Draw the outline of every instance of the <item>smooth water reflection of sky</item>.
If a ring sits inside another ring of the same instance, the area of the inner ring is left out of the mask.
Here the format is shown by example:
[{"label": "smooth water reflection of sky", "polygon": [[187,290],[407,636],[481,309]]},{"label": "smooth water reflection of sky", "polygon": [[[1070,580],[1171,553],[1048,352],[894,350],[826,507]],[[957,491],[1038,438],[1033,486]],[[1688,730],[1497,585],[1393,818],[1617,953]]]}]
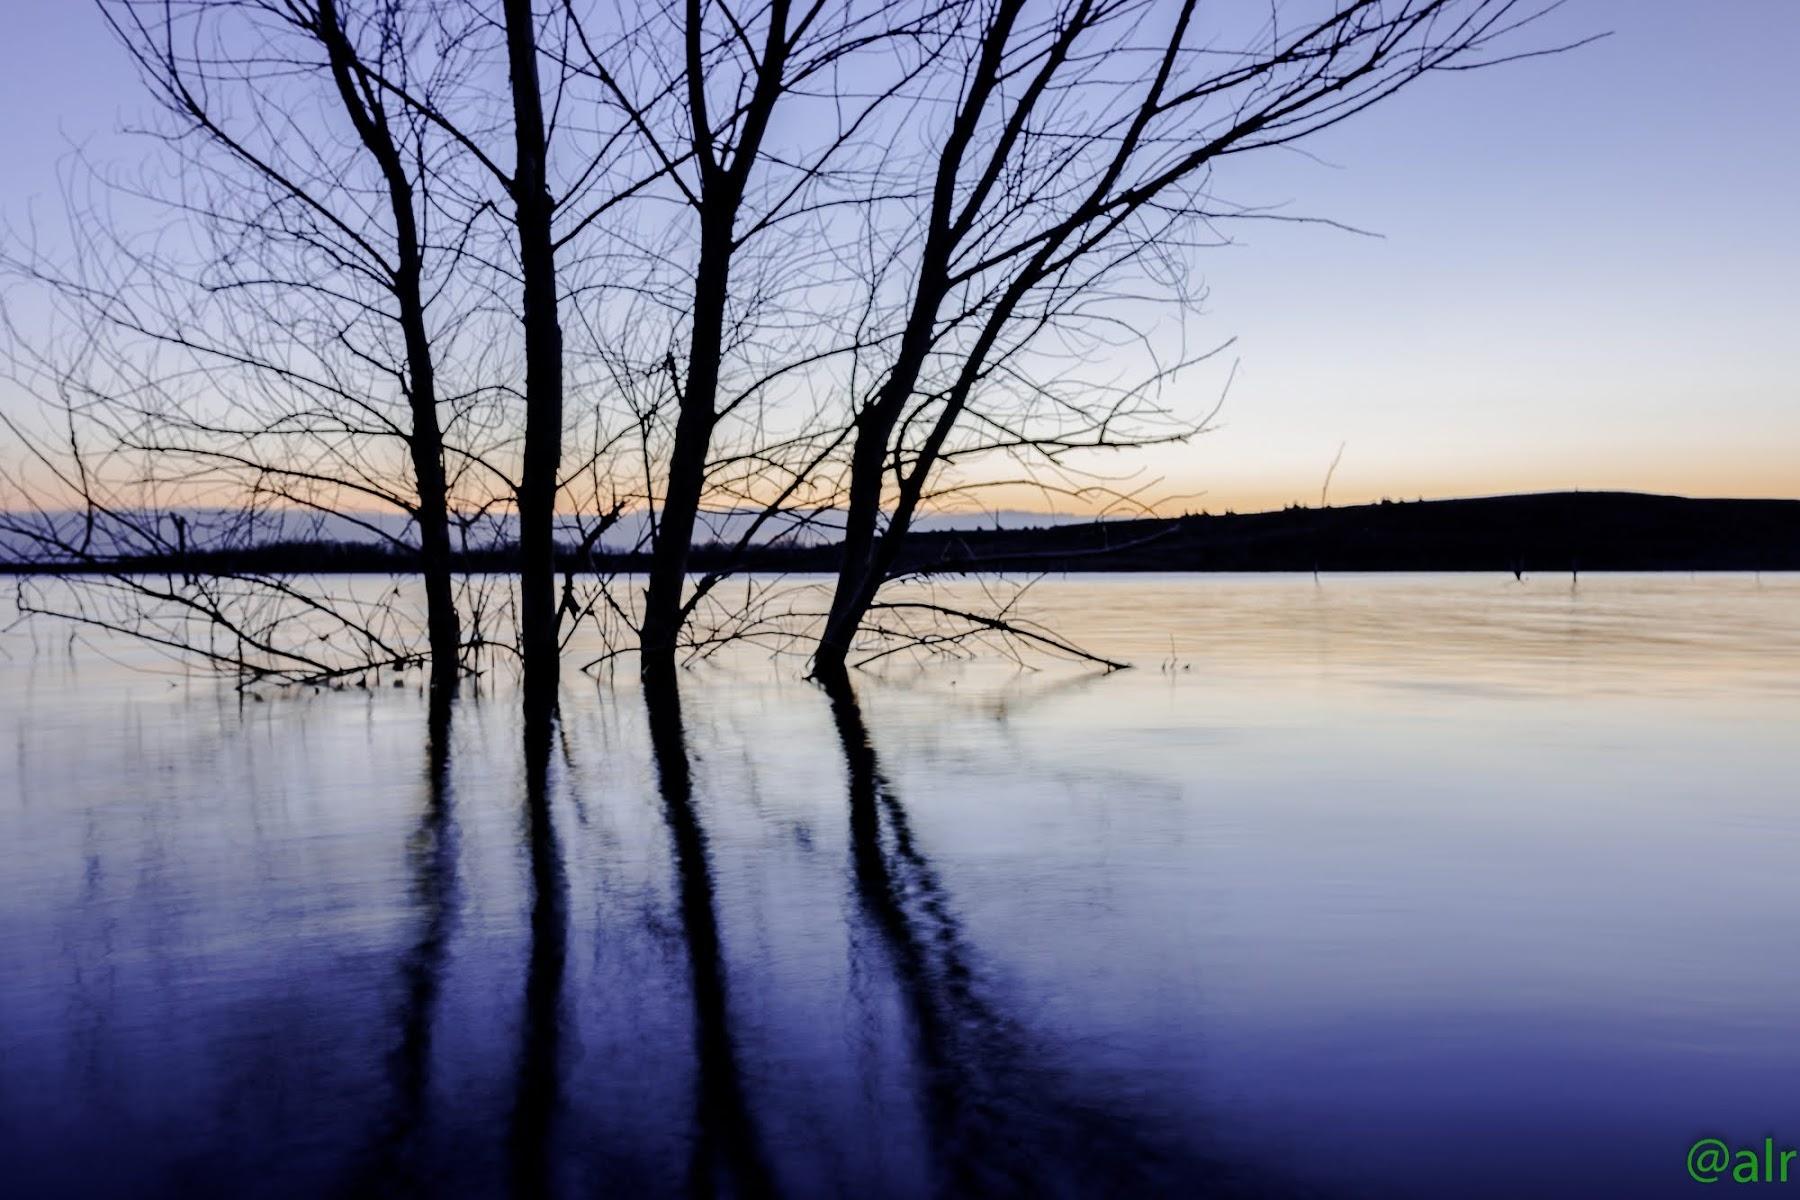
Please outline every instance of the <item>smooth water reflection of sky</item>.
[{"label": "smooth water reflection of sky", "polygon": [[[548,836],[528,816],[510,698],[497,686],[463,697],[435,792],[416,687],[237,699],[205,682],[132,674],[42,626],[8,635],[4,694],[14,737],[0,800],[0,1158],[49,1195],[154,1188],[303,1195],[397,1180],[505,1192],[522,1153],[541,1154],[562,1191],[683,1192],[694,1169],[741,1186],[760,1172],[786,1194],[913,1195],[937,1185],[1075,1195],[1116,1177],[1150,1191],[1387,1196],[1664,1195],[1691,1189],[1681,1159],[1694,1137],[1782,1138],[1800,1055],[1789,915],[1800,897],[1800,814],[1793,802],[1800,681],[1800,577],[1666,576],[1111,577],[1044,581],[1028,602],[1062,633],[1140,665],[1111,677],[943,662],[863,680],[853,717],[784,666],[749,659],[692,673],[681,700],[691,793],[672,798],[636,689],[570,679],[548,796]],[[857,721],[873,757],[845,753]],[[549,1078],[547,1109],[524,1102]]]}]

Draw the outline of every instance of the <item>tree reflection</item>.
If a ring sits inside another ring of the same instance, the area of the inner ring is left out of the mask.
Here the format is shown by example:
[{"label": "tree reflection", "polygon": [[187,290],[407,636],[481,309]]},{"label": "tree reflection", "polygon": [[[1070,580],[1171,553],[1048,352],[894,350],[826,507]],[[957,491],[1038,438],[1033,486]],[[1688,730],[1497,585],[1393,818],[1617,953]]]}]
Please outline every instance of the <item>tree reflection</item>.
[{"label": "tree reflection", "polygon": [[645,695],[653,753],[665,820],[670,831],[682,930],[687,950],[694,1011],[694,1038],[696,1057],[696,1138],[689,1170],[689,1191],[695,1195],[765,1196],[775,1194],[746,1099],[729,1018],[728,994],[719,936],[714,885],[706,835],[696,812],[678,685],[672,680],[646,681]]},{"label": "tree reflection", "polygon": [[1065,1074],[1051,1067],[1020,1023],[1002,1009],[983,980],[953,899],[917,841],[897,792],[883,773],[855,694],[848,680],[824,680],[847,769],[852,886],[863,923],[878,941],[890,962],[912,1033],[929,1154],[939,1195],[1032,1195],[1142,1194],[1159,1191],[1177,1180],[1190,1186],[1216,1174],[1209,1168],[1156,1146],[1124,1115],[1114,1096],[1078,1094]]},{"label": "tree reflection", "polygon": [[418,1139],[426,1117],[434,1029],[448,942],[454,926],[457,901],[455,829],[451,818],[450,743],[454,711],[453,690],[430,689],[426,737],[425,801],[420,821],[408,844],[412,904],[420,916],[416,937],[401,960],[401,1000],[395,1023],[399,1039],[386,1060],[393,1094],[391,1109],[379,1126],[351,1192],[358,1195],[406,1195],[422,1193]]},{"label": "tree reflection", "polygon": [[524,725],[524,760],[526,780],[525,830],[530,878],[529,952],[526,976],[522,1033],[509,1138],[512,1191],[515,1196],[541,1197],[552,1193],[553,1127],[560,1102],[561,1002],[567,955],[567,883],[550,807],[549,768],[556,734],[553,712],[527,712]]},{"label": "tree reflection", "polygon": [[[914,1081],[923,1137],[909,1146],[902,1121],[876,1127],[887,1153],[903,1156],[938,1195],[1040,1196],[1163,1192],[1174,1186],[1216,1188],[1227,1182],[1182,1133],[1139,1122],[1121,1082],[1081,1073],[1081,1060],[1033,1035],[969,936],[966,916],[912,827],[908,811],[880,762],[855,692],[842,682],[826,688],[847,776],[848,876],[853,922],[889,972],[903,1025],[891,1045]],[[671,683],[644,691],[661,818],[668,834],[676,911],[692,1006],[692,1040],[657,1048],[655,1059],[678,1069],[689,1053],[693,1073],[692,1142],[684,1168],[657,1164],[661,1180],[694,1196],[775,1196],[777,1155],[804,1169],[813,1147],[761,1132],[790,1127],[792,1112],[755,1112],[734,1033],[712,850],[700,813],[679,690]],[[507,1189],[515,1196],[547,1196],[579,1183],[574,1155],[605,1171],[605,1128],[585,1129],[577,1138],[569,1111],[568,957],[571,935],[566,851],[552,815],[551,771],[558,722],[552,718],[525,724],[521,850],[527,877],[525,973],[516,1063],[504,1136]],[[415,1195],[444,1190],[443,1146],[428,1145],[434,1036],[443,1037],[440,995],[461,899],[450,751],[451,705],[432,705],[426,740],[425,801],[407,852],[416,931],[400,962],[400,994],[387,1064],[391,1105],[358,1158],[346,1192],[358,1195]],[[453,1101],[446,1128],[463,1125],[471,1115]]]}]

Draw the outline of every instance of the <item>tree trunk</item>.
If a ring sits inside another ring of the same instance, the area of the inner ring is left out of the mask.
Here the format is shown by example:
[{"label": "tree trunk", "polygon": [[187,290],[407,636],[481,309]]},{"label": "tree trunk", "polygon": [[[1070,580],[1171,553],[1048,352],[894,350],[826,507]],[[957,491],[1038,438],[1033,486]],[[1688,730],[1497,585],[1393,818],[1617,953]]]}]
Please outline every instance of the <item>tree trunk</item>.
[{"label": "tree trunk", "polygon": [[695,286],[694,319],[688,368],[679,404],[676,432],[646,591],[640,634],[641,671],[646,679],[672,676],[683,617],[682,607],[687,567],[705,481],[706,462],[714,425],[728,284],[731,228],[714,221],[704,232]]},{"label": "tree trunk", "polygon": [[851,487],[839,574],[827,620],[813,656],[812,675],[827,684],[841,683],[845,677],[847,655],[873,595],[869,585],[879,534],[878,527],[888,426],[871,411],[869,422],[860,429],[852,460]]},{"label": "tree trunk", "polygon": [[426,589],[428,640],[431,658],[430,688],[434,695],[449,695],[460,674],[460,625],[451,573],[449,521],[443,439],[437,411],[434,356],[426,321],[423,281],[423,247],[414,206],[414,188],[378,100],[366,104],[353,75],[361,68],[341,22],[334,0],[320,0],[316,32],[326,46],[337,91],[358,135],[381,169],[387,188],[398,258],[391,282],[406,350],[406,387],[412,426],[407,441],[414,471],[417,502],[414,514],[420,534],[420,566]]},{"label": "tree trunk", "polygon": [[[450,531],[442,436],[436,412],[435,383],[421,309],[415,321],[407,320],[412,431],[409,443],[418,492],[417,520],[420,537],[420,559],[427,600],[427,631],[431,658],[430,687],[434,692],[454,690],[460,671],[460,622],[452,579]],[[415,357],[415,339],[423,348]]]},{"label": "tree trunk", "polygon": [[915,360],[903,358],[880,399],[865,415],[853,456],[850,510],[846,519],[845,551],[829,615],[813,658],[813,676],[830,685],[844,678],[851,643],[896,562],[925,487],[1004,322],[1017,301],[1019,289],[1016,283],[981,333],[944,403],[944,408],[901,483],[887,527],[876,533],[888,443],[925,357],[922,345]]},{"label": "tree trunk", "polygon": [[555,577],[555,508],[561,452],[563,386],[561,333],[557,305],[556,263],[552,232],[554,206],[547,184],[546,136],[536,57],[535,28],[530,0],[505,0],[504,8],[516,142],[516,161],[511,183],[523,291],[521,312],[525,347],[525,434],[518,488],[520,575],[519,614],[524,680],[524,701],[528,714],[544,714],[556,709],[559,667],[558,600]]},{"label": "tree trunk", "polygon": [[[892,372],[873,403],[859,416],[852,460],[850,493],[839,574],[827,620],[814,654],[811,673],[826,684],[844,676],[847,654],[886,569],[876,562],[886,535],[878,529],[889,442],[914,388],[929,350],[932,316],[937,306],[937,292],[922,284],[909,317],[901,348]],[[929,249],[924,273],[934,281],[942,275],[943,250]]]}]

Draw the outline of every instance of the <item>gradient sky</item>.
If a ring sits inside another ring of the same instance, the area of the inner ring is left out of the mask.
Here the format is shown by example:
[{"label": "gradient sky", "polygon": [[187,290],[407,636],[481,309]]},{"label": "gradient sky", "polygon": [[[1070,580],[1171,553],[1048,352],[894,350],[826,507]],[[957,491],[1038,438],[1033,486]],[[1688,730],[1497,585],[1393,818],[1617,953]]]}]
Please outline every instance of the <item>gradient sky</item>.
[{"label": "gradient sky", "polygon": [[[1572,54],[1435,78],[1307,146],[1322,162],[1294,153],[1233,163],[1219,190],[1234,201],[1270,203],[1381,233],[1374,239],[1323,228],[1256,224],[1202,263],[1210,297],[1195,340],[1237,339],[1238,375],[1215,431],[1189,446],[1148,453],[1142,465],[1171,492],[1205,492],[1180,507],[1246,510],[1317,499],[1326,469],[1342,443],[1332,502],[1580,487],[1746,496],[1800,496],[1800,78],[1791,57],[1800,40],[1800,3],[1793,0],[1571,0],[1536,36],[1549,42],[1610,30],[1614,36]],[[76,141],[103,157],[117,129],[141,104],[135,78],[89,6],[76,0],[11,0],[0,50],[0,213],[11,226],[57,215],[56,164]],[[1216,373],[1188,385],[1209,403]],[[0,382],[0,406],[20,402]]]}]

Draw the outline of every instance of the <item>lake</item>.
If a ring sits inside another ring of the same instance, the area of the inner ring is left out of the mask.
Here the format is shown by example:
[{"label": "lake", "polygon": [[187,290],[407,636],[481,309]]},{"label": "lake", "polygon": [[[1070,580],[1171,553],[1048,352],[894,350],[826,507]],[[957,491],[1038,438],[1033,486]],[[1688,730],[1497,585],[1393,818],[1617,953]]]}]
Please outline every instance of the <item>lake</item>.
[{"label": "lake", "polygon": [[1043,580],[1026,600],[1045,625],[1135,667],[1109,675],[1054,661],[890,660],[835,697],[801,680],[797,663],[746,652],[689,671],[677,698],[571,672],[547,763],[526,754],[505,680],[466,686],[443,729],[432,726],[416,675],[345,691],[274,690],[252,697],[144,653],[39,622],[4,635],[0,703],[12,732],[0,795],[0,1176],[9,1195],[788,1195],[1655,1196],[1693,1193],[1684,1157],[1696,1138],[1800,1146],[1800,937],[1800,576],[1096,576]]}]

